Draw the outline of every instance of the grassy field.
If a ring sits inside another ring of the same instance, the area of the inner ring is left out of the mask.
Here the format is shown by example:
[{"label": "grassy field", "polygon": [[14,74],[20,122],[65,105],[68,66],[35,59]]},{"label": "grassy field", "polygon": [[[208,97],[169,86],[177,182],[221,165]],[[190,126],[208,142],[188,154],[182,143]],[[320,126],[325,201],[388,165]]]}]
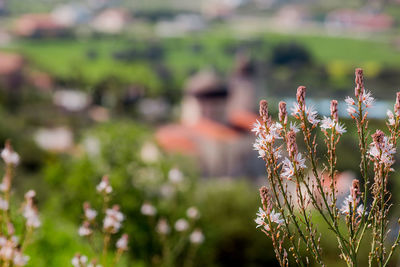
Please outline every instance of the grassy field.
[{"label": "grassy field", "polygon": [[[96,84],[108,77],[112,77],[123,83],[138,83],[143,84],[150,88],[159,88],[163,84],[156,76],[154,68],[160,64],[165,67],[180,84],[191,71],[206,67],[214,67],[222,72],[231,71],[234,58],[234,50],[250,41],[239,40],[235,38],[233,34],[220,29],[189,37],[146,41],[137,39],[128,39],[122,37],[78,40],[74,39],[54,40],[26,40],[16,42],[6,49],[20,52],[26,56],[37,68],[42,69],[61,79],[82,79],[89,85]],[[357,66],[367,69],[378,69],[384,66],[400,67],[400,52],[388,42],[319,36],[295,35],[286,35],[270,33],[266,33],[254,39],[262,43],[257,47],[247,46],[254,57],[267,61],[273,48],[281,43],[294,42],[304,45],[310,52],[315,63],[340,68],[352,69]],[[145,51],[149,45],[161,50],[161,55],[157,58],[149,59],[145,57],[139,57],[128,60],[116,60],[113,56],[116,52],[133,51]]]}]

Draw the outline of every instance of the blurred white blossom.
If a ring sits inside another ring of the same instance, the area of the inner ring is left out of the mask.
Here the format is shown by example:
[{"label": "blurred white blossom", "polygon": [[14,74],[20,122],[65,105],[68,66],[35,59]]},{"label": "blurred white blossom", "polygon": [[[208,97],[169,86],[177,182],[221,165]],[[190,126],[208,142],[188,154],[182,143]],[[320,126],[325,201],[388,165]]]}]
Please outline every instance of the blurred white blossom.
[{"label": "blurred white blossom", "polygon": [[201,230],[197,229],[193,231],[190,236],[190,242],[196,244],[200,244],[204,242],[204,238],[205,239],[203,234]]},{"label": "blurred white blossom", "polygon": [[158,223],[157,222],[156,231],[160,234],[161,234],[165,235],[169,233],[170,232],[170,228],[166,220],[164,219],[160,219]]},{"label": "blurred white blossom", "polygon": [[6,164],[15,165],[17,165],[19,162],[20,158],[18,154],[19,153],[14,152],[10,146],[6,145],[6,147],[2,150],[1,155],[2,158]]},{"label": "blurred white blossom", "polygon": [[196,207],[191,207],[187,209],[186,213],[188,218],[192,219],[196,219],[200,218],[200,213]]},{"label": "blurred white blossom", "polygon": [[180,218],[182,219],[178,219],[175,223],[175,230],[179,232],[181,232],[185,231],[189,228],[189,224],[187,220]]},{"label": "blurred white blossom", "polygon": [[157,212],[156,208],[154,206],[147,202],[145,202],[141,207],[141,212],[143,215],[150,216],[154,216]]}]

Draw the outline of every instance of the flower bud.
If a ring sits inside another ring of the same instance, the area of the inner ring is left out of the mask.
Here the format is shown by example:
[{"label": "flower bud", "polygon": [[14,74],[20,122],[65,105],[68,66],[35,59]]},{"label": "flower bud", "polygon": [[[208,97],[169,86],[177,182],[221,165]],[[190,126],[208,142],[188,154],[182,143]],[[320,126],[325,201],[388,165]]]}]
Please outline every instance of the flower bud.
[{"label": "flower bud", "polygon": [[297,101],[300,105],[301,107],[304,106],[305,101],[306,87],[304,86],[299,86],[297,89],[297,93],[296,95]]},{"label": "flower bud", "polygon": [[363,70],[360,68],[356,68],[355,73],[355,81],[356,85],[355,90],[355,96],[359,98],[362,96],[364,88]]},{"label": "flower bud", "polygon": [[268,102],[265,100],[261,100],[259,106],[259,113],[262,119],[262,120],[264,123],[268,121],[269,116],[268,107]]},{"label": "flower bud", "polygon": [[352,181],[351,194],[352,198],[355,200],[357,199],[360,194],[360,185],[359,180],[355,179]]},{"label": "flower bud", "polygon": [[289,156],[294,157],[297,155],[298,151],[298,149],[296,141],[296,134],[294,130],[290,130],[287,134],[287,146],[289,154]]},{"label": "flower bud", "polygon": [[265,203],[267,201],[268,197],[268,188],[266,186],[262,186],[259,190],[260,194],[260,197],[262,201],[262,203]]},{"label": "flower bud", "polygon": [[333,100],[332,99],[330,108],[332,119],[337,122],[338,122],[338,110],[337,108],[338,104],[337,100]]},{"label": "flower bud", "polygon": [[284,124],[288,123],[287,122],[287,114],[286,103],[284,101],[280,101],[282,102],[279,102],[279,121]]},{"label": "flower bud", "polygon": [[396,116],[400,116],[400,92],[397,92],[396,97],[396,102],[394,106],[394,111],[396,115]]}]

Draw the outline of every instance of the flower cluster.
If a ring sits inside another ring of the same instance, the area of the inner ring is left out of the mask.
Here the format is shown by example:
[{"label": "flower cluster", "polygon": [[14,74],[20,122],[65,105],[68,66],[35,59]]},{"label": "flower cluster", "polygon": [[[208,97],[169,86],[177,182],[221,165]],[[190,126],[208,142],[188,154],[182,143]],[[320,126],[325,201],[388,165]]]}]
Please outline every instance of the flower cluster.
[{"label": "flower cluster", "polygon": [[29,257],[23,254],[19,246],[18,238],[16,236],[12,236],[12,237],[8,239],[4,236],[0,237],[0,259],[1,259],[3,263],[8,263],[9,265],[18,266],[24,266],[28,263]]},{"label": "flower cluster", "polygon": [[[108,206],[113,190],[107,175],[103,176],[101,182],[96,187],[97,191],[102,195],[104,217],[102,221],[102,228],[100,229],[96,229],[98,222],[97,220],[99,212],[91,206],[89,202],[85,202],[83,205],[84,216],[82,225],[78,228],[78,233],[80,236],[90,238],[95,232],[97,230],[103,235],[103,240],[101,254],[94,258],[89,262],[87,256],[78,253],[72,260],[72,265],[82,267],[93,267],[108,266],[108,257],[107,257],[111,239],[111,236],[119,232],[122,226],[122,221],[124,220],[124,216],[120,210],[119,205]],[[117,263],[124,252],[128,250],[128,234],[123,234],[116,242],[113,262]],[[97,264],[98,258],[103,262],[102,265]],[[99,250],[95,246],[94,251]]]},{"label": "flower cluster", "polygon": [[106,215],[103,221],[103,228],[105,232],[108,232],[113,234],[118,232],[120,229],[122,225],[122,221],[124,220],[124,215],[118,210],[120,209],[118,205],[115,205],[111,208],[106,210]]},{"label": "flower cluster", "polygon": [[385,165],[386,166],[390,167],[394,162],[394,154],[396,153],[396,149],[382,131],[378,130],[372,135],[373,141],[370,146],[370,148],[368,152],[370,157],[371,157],[371,160],[378,162]]},{"label": "flower cluster", "polygon": [[87,256],[77,253],[73,258],[71,261],[72,266],[75,267],[102,267],[102,265],[98,264],[97,265],[97,260],[95,260],[95,259],[89,262]]},{"label": "flower cluster", "polygon": [[[200,214],[199,210],[195,207],[189,207],[186,212],[187,218],[181,218],[177,219],[173,225],[173,228],[177,233],[182,234],[188,233],[190,229],[192,229],[197,220],[200,218]],[[171,233],[171,228],[166,218],[163,217],[158,220],[156,227],[156,232],[164,238]],[[204,240],[204,236],[202,232],[198,227],[190,233],[189,240],[191,243],[196,244],[202,243]]]},{"label": "flower cluster", "polygon": [[35,191],[31,190],[25,194],[25,201],[23,209],[23,216],[24,216],[26,220],[26,224],[27,228],[38,228],[41,224],[41,222],[39,218],[37,209],[35,205],[34,204],[34,198],[36,195]]},{"label": "flower cluster", "polygon": [[[155,255],[160,263],[172,262],[192,262],[196,252],[199,247],[205,240],[205,236],[199,226],[201,215],[199,209],[194,206],[187,207],[186,210],[182,210],[185,206],[182,206],[182,197],[188,193],[188,191],[193,189],[190,185],[190,179],[176,166],[175,166],[164,172],[163,180],[152,189],[152,194],[140,205],[140,212],[143,216],[143,219],[147,224],[152,233],[148,236],[161,247],[159,255]],[[167,210],[165,207],[171,207]]]},{"label": "flower cluster", "polygon": [[25,195],[25,201],[22,203],[21,212],[24,224],[24,229],[18,234],[14,226],[16,222],[12,221],[15,216],[11,217],[11,212],[14,213],[12,209],[11,187],[15,171],[15,167],[19,164],[20,160],[18,153],[14,151],[9,141],[7,141],[4,148],[1,152],[1,156],[5,164],[5,173],[2,181],[0,184],[0,208],[1,212],[0,221],[0,227],[2,230],[0,234],[0,266],[24,266],[28,263],[29,257],[23,253],[25,253],[25,249],[31,240],[32,236],[33,230],[40,227],[41,223],[35,201],[36,194],[34,190],[29,190]]},{"label": "flower cluster", "polygon": [[[282,215],[278,212],[276,212],[273,210],[269,213],[267,214],[263,209],[259,208],[259,212],[255,215],[257,215],[257,219],[256,217],[255,221],[257,224],[257,228],[260,227],[264,227],[265,230],[268,231],[270,230],[270,223],[275,223],[279,225],[283,224],[284,220],[280,218],[281,216]],[[269,224],[265,222],[267,218],[268,217]]]},{"label": "flower cluster", "polygon": [[[355,73],[356,77],[355,82],[356,80],[355,95],[355,99],[351,97],[350,96],[346,97],[345,101],[348,107],[347,106],[347,111],[352,118],[354,118],[358,115],[362,114],[363,110],[372,107],[375,101],[376,100],[372,97],[372,93],[365,90],[364,86],[363,77],[363,73],[362,69],[356,69]],[[363,113],[366,115],[367,113],[368,112]]]},{"label": "flower cluster", "polygon": [[[320,266],[325,266],[320,240],[325,236],[317,230],[313,216],[316,212],[336,237],[340,251],[340,258],[344,260],[348,266],[357,266],[359,249],[365,240],[366,232],[371,231],[372,238],[368,241],[371,247],[368,259],[370,265],[387,266],[400,242],[400,231],[389,251],[386,247],[386,239],[388,232],[388,220],[390,193],[387,187],[389,177],[395,157],[397,140],[400,136],[400,91],[397,95],[393,111],[387,111],[388,119],[387,124],[389,132],[386,136],[380,129],[371,135],[368,126],[368,110],[375,102],[371,93],[365,90],[363,73],[362,69],[356,69],[354,97],[346,97],[347,110],[357,128],[358,146],[360,150],[360,179],[353,180],[349,195],[345,196],[338,190],[337,147],[342,135],[346,132],[346,127],[339,121],[338,100],[332,100],[330,106],[330,115],[320,119],[315,109],[306,105],[306,87],[302,86],[298,87],[295,102],[291,110],[294,121],[289,121],[285,102],[279,102],[278,122],[274,122],[268,111],[268,104],[265,99],[260,102],[260,120],[254,124],[253,132],[257,135],[254,147],[266,164],[268,185],[260,188],[261,206],[256,214],[256,227],[260,229],[271,239],[277,260],[281,266],[288,266],[290,255],[299,266],[309,265],[308,257],[311,256]],[[325,160],[319,159],[317,146],[318,124],[323,136],[323,140],[326,146]],[[300,152],[296,135],[300,132],[304,141],[305,152]],[[305,257],[301,251],[303,247],[308,251]],[[338,203],[339,196],[344,198],[343,203]],[[280,145],[276,144],[276,139],[282,139]],[[284,156],[283,146],[288,156]],[[373,172],[369,167],[373,164]],[[289,245],[289,251],[284,247]]]},{"label": "flower cluster", "polygon": [[306,168],[305,161],[304,157],[303,159],[300,153],[298,153],[294,159],[292,161],[287,158],[284,159],[282,164],[283,164],[281,175],[283,177],[290,180],[295,176],[296,172],[301,171],[301,170]]},{"label": "flower cluster", "polygon": [[320,119],[318,119],[318,114],[314,107],[312,106],[306,106],[305,100],[306,94],[306,87],[304,86],[299,86],[297,90],[296,99],[297,97],[297,103],[293,103],[293,107],[291,108],[292,114],[295,118],[299,120],[302,119],[306,119],[311,125],[316,126],[320,121]]},{"label": "flower cluster", "polygon": [[340,210],[342,214],[349,215],[355,214],[359,217],[361,217],[363,213],[364,209],[364,207],[360,200],[360,193],[361,195],[359,181],[357,180],[353,180],[352,185],[350,189],[350,194],[346,197]]}]

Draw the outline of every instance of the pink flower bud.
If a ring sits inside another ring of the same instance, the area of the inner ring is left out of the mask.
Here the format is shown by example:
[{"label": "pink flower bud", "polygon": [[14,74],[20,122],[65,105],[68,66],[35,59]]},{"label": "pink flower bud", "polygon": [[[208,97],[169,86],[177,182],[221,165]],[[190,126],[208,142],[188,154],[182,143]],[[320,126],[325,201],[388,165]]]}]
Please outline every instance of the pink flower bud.
[{"label": "pink flower bud", "polygon": [[263,203],[267,201],[268,197],[268,188],[266,186],[262,186],[259,190],[260,194],[260,197]]},{"label": "pink flower bud", "polygon": [[355,73],[355,81],[356,85],[355,90],[355,96],[360,99],[362,97],[364,89],[363,74],[363,70],[360,68],[356,68]]},{"label": "pink flower bud", "polygon": [[283,123],[284,124],[288,123],[287,122],[287,114],[286,103],[284,101],[280,101],[282,102],[279,102],[279,121]]},{"label": "pink flower bud", "polygon": [[332,99],[330,108],[332,119],[335,120],[337,123],[338,121],[338,110],[337,108],[338,104],[337,100],[333,100]]},{"label": "pink flower bud", "polygon": [[296,135],[295,131],[291,130],[287,133],[287,146],[289,154],[291,157],[295,157],[297,154],[298,153],[298,149],[296,141]]},{"label": "pink flower bud", "polygon": [[296,95],[297,101],[300,105],[302,107],[304,106],[305,102],[306,87],[304,86],[299,86],[297,89],[297,93]]},{"label": "pink flower bud", "polygon": [[268,102],[265,100],[261,100],[259,106],[259,113],[262,119],[262,120],[264,123],[268,121],[269,116],[268,107]]},{"label": "pink flower bud", "polygon": [[394,108],[394,113],[395,111],[396,116],[400,116],[400,92],[397,92],[396,97],[396,102]]}]

